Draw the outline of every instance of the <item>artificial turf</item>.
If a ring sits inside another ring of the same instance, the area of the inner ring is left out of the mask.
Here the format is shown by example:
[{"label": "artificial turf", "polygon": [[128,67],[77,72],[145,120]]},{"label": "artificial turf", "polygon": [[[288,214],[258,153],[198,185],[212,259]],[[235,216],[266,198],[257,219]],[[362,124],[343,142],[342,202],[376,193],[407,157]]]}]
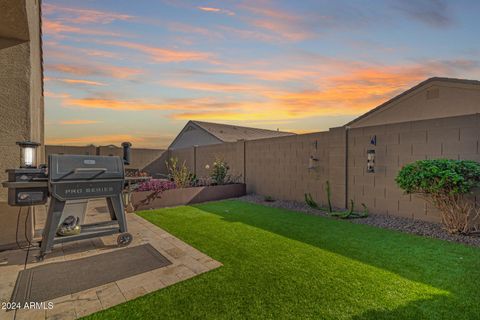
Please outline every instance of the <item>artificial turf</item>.
[{"label": "artificial turf", "polygon": [[141,216],[223,263],[223,267],[90,316],[91,319],[324,319],[480,319],[480,249],[332,219],[314,216],[232,200],[197,205],[139,212]]}]

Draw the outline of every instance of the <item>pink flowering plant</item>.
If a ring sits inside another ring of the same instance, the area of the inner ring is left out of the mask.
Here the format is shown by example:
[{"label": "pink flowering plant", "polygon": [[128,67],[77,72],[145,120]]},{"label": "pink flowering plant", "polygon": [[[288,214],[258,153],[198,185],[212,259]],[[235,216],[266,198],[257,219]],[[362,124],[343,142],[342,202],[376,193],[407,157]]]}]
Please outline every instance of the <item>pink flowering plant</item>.
[{"label": "pink flowering plant", "polygon": [[134,204],[134,208],[136,211],[139,207],[148,205],[156,199],[161,197],[161,195],[164,191],[176,188],[176,186],[174,182],[168,180],[156,179],[152,179],[147,181],[140,183],[136,189],[136,191],[151,191],[151,193],[142,200]]},{"label": "pink flowering plant", "polygon": [[150,180],[140,183],[137,188],[137,191],[158,191],[162,192],[170,189],[174,189],[176,187],[174,182],[168,180],[160,179],[150,179]]}]

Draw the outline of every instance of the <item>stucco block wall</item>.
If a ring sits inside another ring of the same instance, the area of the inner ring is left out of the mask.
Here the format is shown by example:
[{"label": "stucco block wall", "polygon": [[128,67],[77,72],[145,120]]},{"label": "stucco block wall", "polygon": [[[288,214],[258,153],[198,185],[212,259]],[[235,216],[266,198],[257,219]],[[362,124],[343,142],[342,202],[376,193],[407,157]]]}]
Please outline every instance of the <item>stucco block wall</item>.
[{"label": "stucco block wall", "polygon": [[[301,201],[306,193],[311,193],[313,198],[320,203],[325,203],[326,199],[323,188],[329,174],[329,156],[328,152],[329,142],[329,133],[317,133],[311,134],[259,140],[246,142],[246,172],[247,192],[252,192],[270,196],[277,199],[297,200]],[[314,168],[309,169],[309,161],[310,157],[317,159],[314,163]]]},{"label": "stucco block wall", "polygon": [[[206,176],[211,173],[204,166],[212,163],[216,155],[221,155],[230,165],[234,173],[243,172],[248,192],[271,196],[276,199],[304,201],[304,193],[311,193],[315,201],[326,207],[327,199],[325,190],[326,180],[330,182],[332,194],[332,205],[337,208],[345,208],[353,199],[357,210],[361,210],[363,202],[372,213],[393,215],[437,222],[441,221],[439,212],[417,197],[406,195],[396,186],[395,177],[402,166],[417,160],[439,158],[480,160],[480,114],[473,115],[408,122],[359,128],[352,128],[347,131],[345,127],[334,128],[326,132],[198,147],[170,151],[171,155],[185,161],[192,172],[196,172],[198,176]],[[370,149],[375,150],[375,173],[366,172],[367,153]],[[309,160],[311,156],[317,159],[313,168],[309,169]],[[371,139],[376,136],[377,145],[371,144]]]},{"label": "stucco block wall", "polygon": [[[194,171],[198,177],[204,177],[208,176],[212,173],[213,163],[217,158],[225,160],[228,164],[230,168],[230,174],[233,176],[238,178],[240,182],[244,182],[244,150],[245,142],[236,142],[232,143],[227,143],[198,147],[194,147],[196,161]],[[207,164],[210,168],[206,168]]]},{"label": "stucco block wall", "polygon": [[[440,218],[439,212],[417,197],[406,195],[398,188],[394,180],[398,172],[403,165],[417,160],[443,158],[454,159],[466,159],[480,161],[479,147],[480,125],[480,114],[474,115],[428,120],[353,129],[349,130],[348,170],[349,174],[348,195],[358,205],[365,203],[371,212],[439,222]],[[366,173],[366,153],[369,148],[376,151],[375,166],[375,173]],[[377,145],[373,146],[370,141],[374,135],[377,139]]]},{"label": "stucco block wall", "polygon": [[194,156],[195,154],[193,146],[188,148],[184,148],[180,149],[170,150],[169,157],[167,160],[168,162],[172,158],[176,158],[179,160],[177,164],[182,165],[184,161],[187,168],[189,168],[190,172],[194,172],[195,169],[194,166],[195,157]]}]

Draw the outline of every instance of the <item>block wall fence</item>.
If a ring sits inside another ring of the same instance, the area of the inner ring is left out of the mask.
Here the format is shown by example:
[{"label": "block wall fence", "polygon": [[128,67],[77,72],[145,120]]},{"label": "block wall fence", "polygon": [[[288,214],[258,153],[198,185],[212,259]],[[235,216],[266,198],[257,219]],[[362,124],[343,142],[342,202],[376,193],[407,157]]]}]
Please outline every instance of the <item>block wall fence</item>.
[{"label": "block wall fence", "polygon": [[[241,176],[241,180],[247,184],[247,192],[271,196],[276,199],[304,201],[304,193],[311,193],[315,201],[325,206],[327,202],[325,189],[326,181],[330,181],[333,205],[338,208],[345,208],[351,198],[359,210],[363,202],[372,213],[393,215],[429,221],[440,222],[439,213],[423,201],[414,196],[405,195],[396,185],[394,179],[403,165],[417,160],[438,158],[461,159],[480,161],[479,147],[480,135],[480,114],[472,115],[349,129],[344,127],[334,128],[324,132],[258,140],[237,142],[173,150],[169,150],[148,169],[151,172],[166,174],[165,161],[171,157],[176,157],[181,161],[186,163],[190,170],[200,176],[207,176],[209,172],[205,165],[211,166],[216,156],[224,158],[230,166],[233,174]],[[366,169],[367,159],[367,150],[375,150],[375,173],[368,173]],[[376,137],[376,145],[371,143],[372,137]],[[314,168],[309,168],[309,162],[314,164]],[[318,161],[310,161],[311,157]]]}]

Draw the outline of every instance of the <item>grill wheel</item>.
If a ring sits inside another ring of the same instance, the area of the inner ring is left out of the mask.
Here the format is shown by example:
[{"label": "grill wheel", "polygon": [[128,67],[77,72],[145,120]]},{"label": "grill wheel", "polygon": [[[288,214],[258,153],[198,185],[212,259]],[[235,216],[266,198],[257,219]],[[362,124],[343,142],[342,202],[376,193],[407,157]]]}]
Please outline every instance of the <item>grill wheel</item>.
[{"label": "grill wheel", "polygon": [[117,238],[117,243],[119,247],[124,247],[129,245],[133,241],[133,237],[132,234],[128,233],[121,233]]}]

